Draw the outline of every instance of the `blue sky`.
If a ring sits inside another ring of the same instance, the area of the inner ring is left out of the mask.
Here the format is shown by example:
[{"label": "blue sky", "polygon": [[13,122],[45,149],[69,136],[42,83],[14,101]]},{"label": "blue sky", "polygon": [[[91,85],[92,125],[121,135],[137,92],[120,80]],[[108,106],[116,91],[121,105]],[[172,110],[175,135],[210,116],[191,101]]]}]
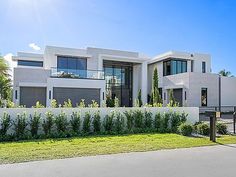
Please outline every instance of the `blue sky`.
[{"label": "blue sky", "polygon": [[173,50],[208,53],[212,55],[212,66],[213,72],[217,72],[223,68],[229,70],[236,75],[236,1],[232,0],[158,0],[69,0],[0,0],[0,51],[1,55],[5,55],[9,53],[16,54],[17,51],[34,51],[38,46],[43,50],[46,45],[52,45],[69,47],[84,48],[88,46],[127,50],[140,52],[152,57],[160,53]]}]

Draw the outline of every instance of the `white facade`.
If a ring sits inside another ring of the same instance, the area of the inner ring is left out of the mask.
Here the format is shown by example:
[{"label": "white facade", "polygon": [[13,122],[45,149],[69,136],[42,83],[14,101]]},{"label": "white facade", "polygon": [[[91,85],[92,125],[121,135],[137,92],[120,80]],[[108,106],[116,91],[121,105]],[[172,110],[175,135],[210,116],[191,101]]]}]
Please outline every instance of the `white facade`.
[{"label": "white facade", "polygon": [[[18,66],[14,70],[13,95],[13,99],[16,104],[21,104],[21,96],[23,88],[46,88],[46,106],[50,106],[51,101],[53,98],[54,92],[53,94],[54,88],[70,88],[93,89],[99,89],[100,97],[99,103],[101,104],[107,98],[104,96],[106,93],[106,83],[103,72],[104,68],[104,61],[118,62],[122,65],[123,62],[132,64],[132,72],[133,77],[132,88],[132,101],[137,98],[139,89],[142,89],[142,97],[144,104],[147,99],[147,85],[145,82],[147,82],[147,62],[148,58],[141,56],[136,52],[132,52],[115,50],[95,48],[79,49],[59,47],[50,46],[46,46],[44,54],[36,54],[19,52],[18,55],[13,57],[13,60],[18,61]],[[53,77],[54,70],[58,70],[58,56],[67,57],[76,57],[86,59],[86,74],[89,78],[78,79],[67,78],[63,78]],[[19,64],[21,61],[26,62],[44,62],[42,67],[29,66],[25,66],[29,64]],[[142,82],[140,78],[143,78],[144,82]]]},{"label": "white facade", "polygon": [[[234,90],[236,87],[236,78],[232,77],[223,77],[219,78],[219,75],[211,73],[211,57],[207,54],[191,53],[171,51],[152,58],[145,57],[136,52],[132,52],[88,47],[89,48],[83,49],[67,48],[61,47],[47,46],[43,54],[36,54],[20,52],[13,58],[19,65],[14,69],[13,96],[14,103],[21,104],[21,94],[28,94],[22,92],[23,88],[44,88],[43,93],[45,92],[46,106],[50,106],[51,101],[54,97],[54,88],[61,88],[70,89],[78,88],[86,94],[86,90],[90,90],[89,94],[93,94],[93,89],[100,92],[96,95],[99,99],[100,106],[104,100],[105,102],[107,92],[106,88],[108,83],[104,77],[104,63],[114,63],[125,66],[127,63],[132,67],[131,91],[129,96],[133,103],[137,99],[139,90],[141,89],[141,95],[143,103],[147,103],[150,93],[151,95],[153,71],[157,67],[159,79],[159,87],[162,91],[163,105],[169,104],[169,90],[173,89],[178,101],[182,106],[197,107],[207,106],[208,107],[218,107],[221,99],[221,106],[236,106],[236,93]],[[54,77],[53,72],[58,69],[58,56],[67,57],[76,57],[86,59],[86,76],[89,78],[68,78]],[[22,61],[39,62],[44,62],[42,67],[25,66],[29,64],[19,64]],[[126,92],[121,89],[121,99],[127,99]],[[202,90],[205,90],[206,98],[204,99]],[[125,76],[121,74],[123,81],[125,80]]]}]

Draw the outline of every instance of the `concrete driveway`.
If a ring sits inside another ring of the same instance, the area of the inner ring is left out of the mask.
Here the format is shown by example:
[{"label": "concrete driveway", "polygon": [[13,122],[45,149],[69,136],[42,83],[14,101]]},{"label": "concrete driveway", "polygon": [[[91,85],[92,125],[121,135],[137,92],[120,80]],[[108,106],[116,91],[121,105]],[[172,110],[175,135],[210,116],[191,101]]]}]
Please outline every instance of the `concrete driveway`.
[{"label": "concrete driveway", "polygon": [[14,164],[0,165],[0,176],[3,177],[74,177],[130,177],[175,177],[220,177],[224,176],[231,177],[235,177],[236,171],[236,145],[230,145],[226,146],[221,146],[203,147],[184,149],[170,150],[166,150],[151,152],[130,153],[124,154],[108,155],[89,157],[84,157],[67,159],[31,162],[27,163]]}]

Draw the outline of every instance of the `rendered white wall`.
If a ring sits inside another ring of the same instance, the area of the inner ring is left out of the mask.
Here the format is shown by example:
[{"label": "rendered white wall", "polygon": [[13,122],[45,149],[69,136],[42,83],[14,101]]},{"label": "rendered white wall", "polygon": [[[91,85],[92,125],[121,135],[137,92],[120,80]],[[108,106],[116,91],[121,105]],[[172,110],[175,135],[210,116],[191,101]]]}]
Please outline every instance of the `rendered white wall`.
[{"label": "rendered white wall", "polygon": [[236,78],[234,77],[221,77],[221,102],[222,106],[236,106]]}]

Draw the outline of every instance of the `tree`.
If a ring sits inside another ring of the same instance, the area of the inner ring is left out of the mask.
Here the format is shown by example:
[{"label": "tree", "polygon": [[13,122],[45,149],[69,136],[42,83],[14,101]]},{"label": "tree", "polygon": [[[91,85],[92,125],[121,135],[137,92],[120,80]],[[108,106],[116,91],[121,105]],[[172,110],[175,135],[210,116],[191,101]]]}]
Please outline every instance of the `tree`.
[{"label": "tree", "polygon": [[158,73],[157,68],[155,68],[153,74],[152,88],[151,99],[151,104],[153,105],[157,105],[157,104],[162,102],[159,92],[158,85]]},{"label": "tree", "polygon": [[169,92],[169,106],[174,107],[178,105],[178,104],[175,99],[174,96],[174,94],[173,89],[170,89]]},{"label": "tree", "polygon": [[222,76],[229,77],[233,77],[233,76],[230,71],[226,71],[225,69],[222,70],[218,73]]},{"label": "tree", "polygon": [[9,68],[7,63],[1,56],[0,59],[0,107],[2,103],[2,100],[7,100],[11,98],[11,80],[10,80],[8,72]]},{"label": "tree", "polygon": [[9,68],[7,63],[0,55],[0,76],[6,76],[7,77],[8,76],[8,72]]},{"label": "tree", "polygon": [[137,106],[141,107],[143,105],[141,97],[141,88],[138,93],[138,103],[139,105]]}]

